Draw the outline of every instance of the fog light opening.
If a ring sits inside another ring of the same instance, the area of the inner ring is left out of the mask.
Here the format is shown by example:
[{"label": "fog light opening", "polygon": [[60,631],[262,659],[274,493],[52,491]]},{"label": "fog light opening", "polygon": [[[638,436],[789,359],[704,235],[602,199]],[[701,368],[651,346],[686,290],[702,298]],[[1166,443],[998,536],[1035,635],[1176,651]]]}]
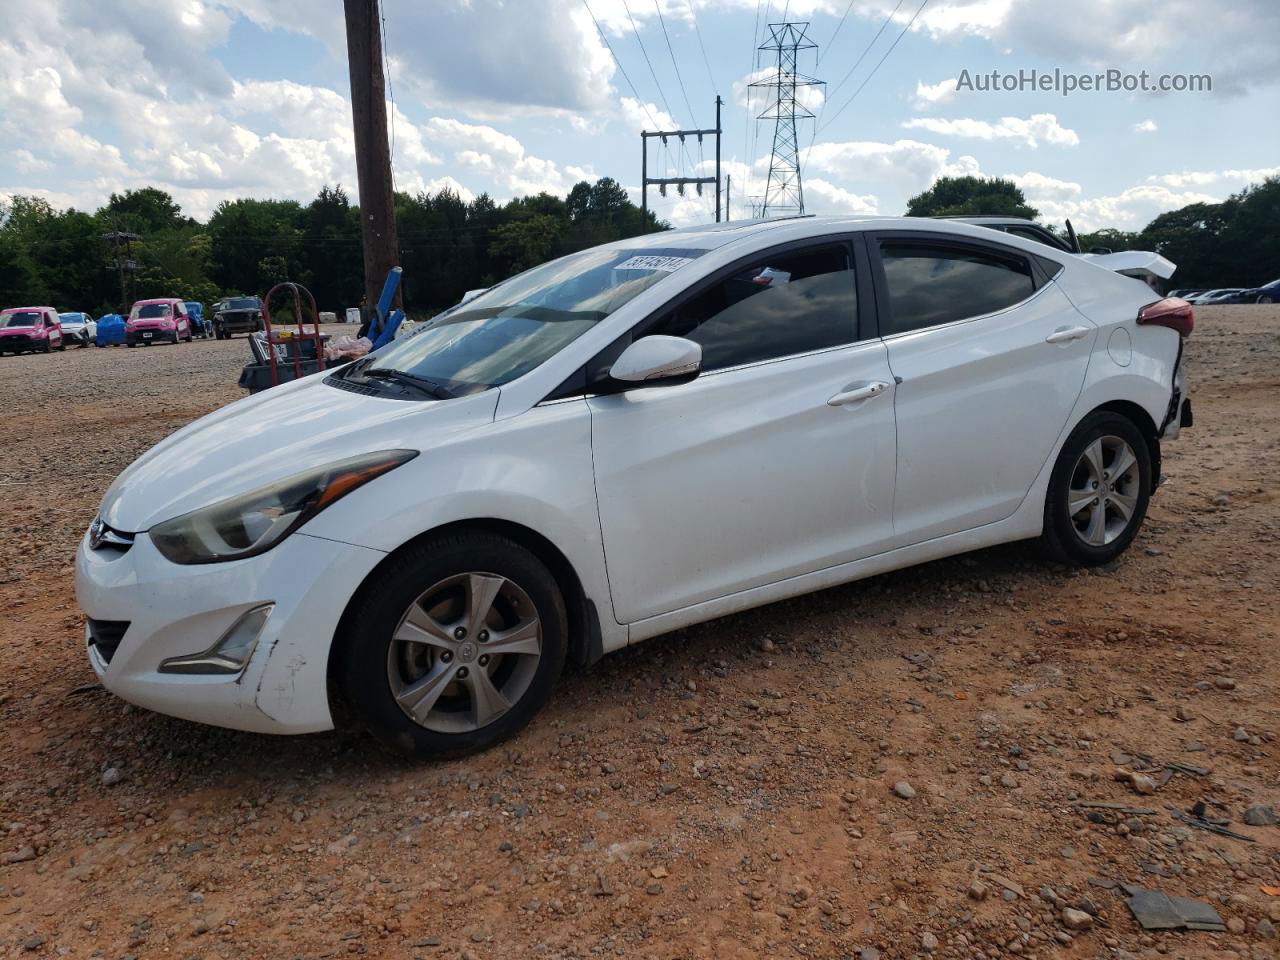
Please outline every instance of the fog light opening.
[{"label": "fog light opening", "polygon": [[217,642],[205,651],[199,653],[169,658],[161,662],[158,671],[164,673],[208,675],[238,675],[247,664],[255,649],[262,631],[274,608],[274,603],[267,603],[251,609],[241,616],[222,636]]}]

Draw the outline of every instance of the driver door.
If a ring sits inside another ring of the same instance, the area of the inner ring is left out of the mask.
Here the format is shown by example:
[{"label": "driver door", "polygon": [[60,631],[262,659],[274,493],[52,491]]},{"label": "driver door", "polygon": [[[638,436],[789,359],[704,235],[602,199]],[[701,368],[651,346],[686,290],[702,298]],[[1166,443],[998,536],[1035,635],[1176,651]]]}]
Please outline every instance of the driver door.
[{"label": "driver door", "polygon": [[[608,575],[617,620],[630,623],[874,554],[891,539],[895,446],[893,382],[883,341],[859,338],[859,287],[851,243],[829,239],[755,256],[721,273],[644,326],[642,334],[682,335],[703,345],[703,372],[690,382],[590,397],[593,460]],[[870,384],[878,385],[871,397],[840,399]]]}]

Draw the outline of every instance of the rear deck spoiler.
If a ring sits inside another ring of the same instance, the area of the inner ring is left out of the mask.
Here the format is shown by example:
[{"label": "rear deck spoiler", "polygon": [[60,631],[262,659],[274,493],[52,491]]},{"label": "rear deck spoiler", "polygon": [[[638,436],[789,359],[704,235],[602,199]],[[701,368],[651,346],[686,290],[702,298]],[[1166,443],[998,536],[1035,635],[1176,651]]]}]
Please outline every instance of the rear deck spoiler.
[{"label": "rear deck spoiler", "polygon": [[1176,265],[1157,253],[1146,251],[1123,251],[1109,254],[1080,254],[1081,258],[1118,273],[1144,280],[1150,283],[1153,279],[1168,280],[1176,270]]}]

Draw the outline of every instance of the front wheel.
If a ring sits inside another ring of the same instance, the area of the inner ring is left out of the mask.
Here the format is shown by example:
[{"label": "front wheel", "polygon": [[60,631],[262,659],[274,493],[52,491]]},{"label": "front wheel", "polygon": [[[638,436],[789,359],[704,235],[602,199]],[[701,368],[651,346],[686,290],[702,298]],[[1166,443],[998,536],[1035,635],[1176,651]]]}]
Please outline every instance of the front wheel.
[{"label": "front wheel", "polygon": [[341,640],[338,683],[346,701],[372,733],[387,747],[417,758],[458,756],[482,750],[517,733],[547,700],[563,668],[567,652],[567,618],[563,599],[554,578],[538,558],[516,543],[494,534],[474,533],[421,540],[398,556],[398,562],[362,593],[346,620],[349,626]]},{"label": "front wheel", "polygon": [[1259,296],[1256,302],[1259,304],[1271,304],[1275,302],[1273,296],[1266,294],[1264,294]]},{"label": "front wheel", "polygon": [[1127,418],[1114,412],[1102,411],[1087,416],[1068,438],[1053,469],[1046,501],[1042,544],[1053,558],[1076,565],[1095,566],[1115,560],[1133,541],[1144,520],[1150,498],[1152,473],[1149,447],[1141,431]]}]

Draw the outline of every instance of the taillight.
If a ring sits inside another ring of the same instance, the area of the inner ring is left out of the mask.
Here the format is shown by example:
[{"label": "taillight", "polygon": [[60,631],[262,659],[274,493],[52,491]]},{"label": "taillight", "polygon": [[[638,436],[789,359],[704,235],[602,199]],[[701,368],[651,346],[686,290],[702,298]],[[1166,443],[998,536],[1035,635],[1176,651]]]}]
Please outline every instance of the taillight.
[{"label": "taillight", "polygon": [[1185,300],[1175,297],[1168,297],[1143,306],[1138,312],[1137,323],[1141,325],[1154,325],[1167,327],[1176,331],[1184,338],[1190,335],[1194,326],[1193,306]]}]

